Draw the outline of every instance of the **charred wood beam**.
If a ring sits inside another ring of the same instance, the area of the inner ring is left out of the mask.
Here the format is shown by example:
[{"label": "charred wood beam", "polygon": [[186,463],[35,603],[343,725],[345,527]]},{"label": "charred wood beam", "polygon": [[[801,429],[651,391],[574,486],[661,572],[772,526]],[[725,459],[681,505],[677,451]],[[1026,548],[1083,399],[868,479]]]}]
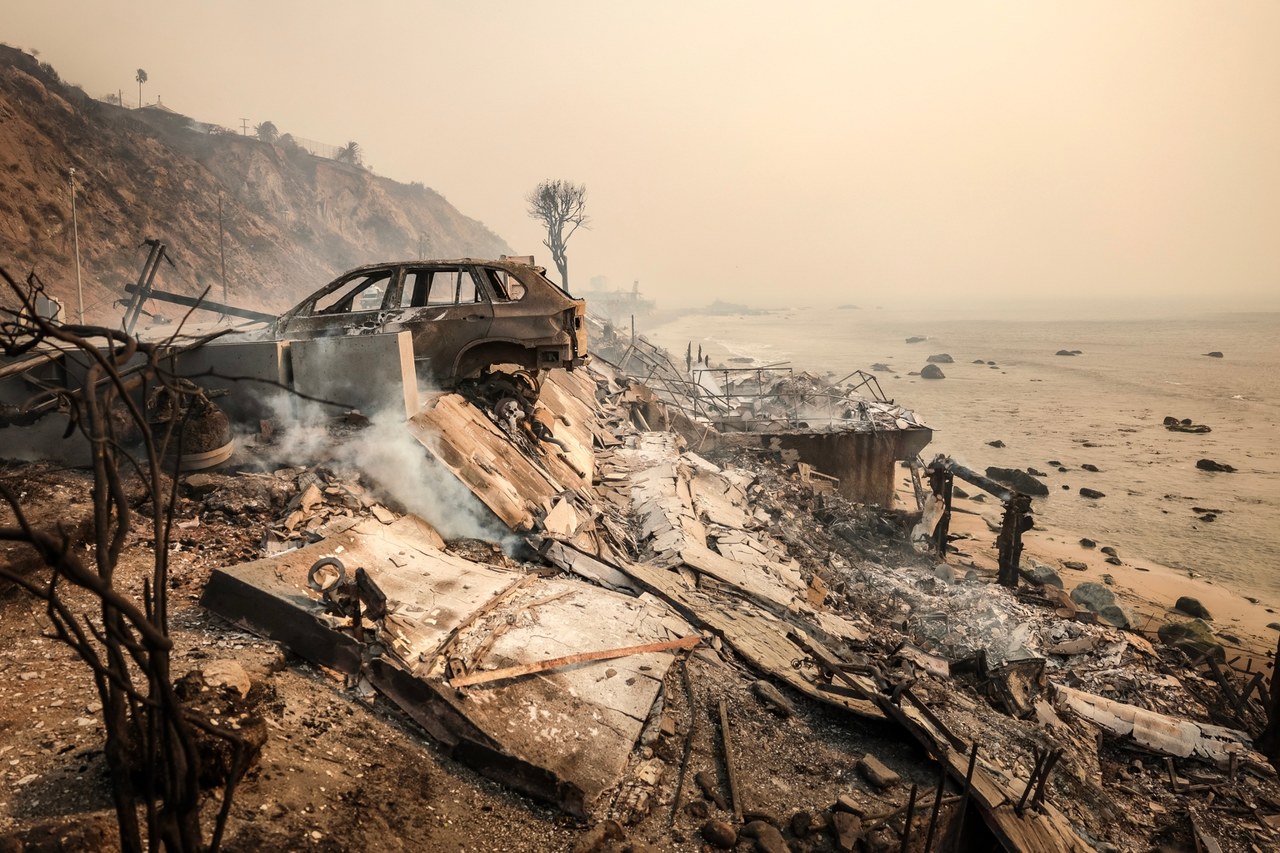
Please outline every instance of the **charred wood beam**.
[{"label": "charred wood beam", "polygon": [[126,285],[126,291],[136,296],[129,305],[137,304],[140,308],[141,302],[147,298],[193,308],[197,308],[257,321],[270,322],[277,320],[277,315],[228,305],[201,298],[143,288],[139,285]]},{"label": "charred wood beam", "polygon": [[1000,532],[997,539],[999,564],[998,581],[1001,585],[1015,589],[1018,583],[1020,558],[1023,549],[1022,534],[1032,526],[1030,497],[1014,492],[1005,505],[1005,510]]},{"label": "charred wood beam", "polygon": [[941,498],[943,503],[943,511],[936,525],[934,535],[934,544],[939,557],[945,561],[948,542],[948,538],[952,507],[953,484],[954,476],[952,471],[946,468],[929,467],[928,471],[931,489],[934,495]]},{"label": "charred wood beam", "polygon": [[1273,660],[1273,672],[1270,682],[1270,693],[1266,711],[1268,723],[1255,741],[1255,747],[1268,758],[1273,767],[1280,771],[1280,639],[1277,639],[1277,653]]}]

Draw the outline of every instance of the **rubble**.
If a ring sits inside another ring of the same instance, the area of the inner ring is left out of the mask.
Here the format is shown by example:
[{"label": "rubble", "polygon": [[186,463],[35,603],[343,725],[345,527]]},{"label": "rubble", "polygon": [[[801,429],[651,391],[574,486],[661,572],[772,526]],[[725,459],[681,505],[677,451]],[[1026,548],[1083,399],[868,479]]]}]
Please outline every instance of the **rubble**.
[{"label": "rubble", "polygon": [[[732,848],[747,839],[758,849],[939,849],[965,838],[1010,850],[1140,849],[1212,839],[1225,849],[1274,846],[1280,793],[1274,770],[1253,741],[1271,719],[1264,680],[1182,641],[1152,648],[1105,585],[1082,583],[1068,596],[1052,567],[1018,562],[1021,524],[1030,517],[1006,487],[990,493],[1007,504],[998,572],[954,551],[979,545],[938,535],[947,502],[936,506],[918,550],[907,540],[936,489],[907,511],[856,503],[843,492],[844,479],[801,457],[780,428],[752,441],[724,440],[727,417],[701,425],[604,362],[546,379],[539,400],[557,415],[556,444],[532,440],[485,403],[457,394],[432,395],[408,422],[408,431],[509,533],[486,540],[449,540],[353,472],[303,467],[188,476],[181,482],[187,547],[201,553],[203,537],[234,527],[266,530],[252,557],[219,551],[201,599],[210,611],[309,660],[322,689],[422,727],[441,756],[586,821],[558,849]],[[776,418],[789,401],[826,394],[813,376],[783,375],[759,383],[757,417]],[[878,400],[844,419],[910,434],[920,426]],[[240,685],[246,680],[209,664],[203,679]],[[267,712],[271,739],[290,729]],[[251,693],[265,675],[246,671]],[[420,802],[446,807],[437,791]],[[1014,568],[1014,585],[995,583]]]}]

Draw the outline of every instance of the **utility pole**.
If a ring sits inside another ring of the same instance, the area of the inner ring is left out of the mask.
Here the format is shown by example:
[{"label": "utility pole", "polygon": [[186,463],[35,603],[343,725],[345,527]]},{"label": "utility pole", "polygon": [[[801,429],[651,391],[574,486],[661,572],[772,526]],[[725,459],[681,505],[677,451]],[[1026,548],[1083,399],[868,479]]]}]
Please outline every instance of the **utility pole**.
[{"label": "utility pole", "polygon": [[242,117],[241,119],[242,123],[242,135],[247,136],[247,119]]},{"label": "utility pole", "polygon": [[225,305],[228,301],[227,284],[225,265],[224,236],[223,217],[222,195],[219,191],[218,200],[219,245],[222,288],[222,300]]},{"label": "utility pole", "polygon": [[84,310],[80,255],[78,239],[78,223],[76,209],[76,196],[75,177],[76,169],[72,166],[69,171],[69,180],[72,212],[77,284],[77,291],[78,303],[77,307],[78,321],[80,325],[84,325]]}]

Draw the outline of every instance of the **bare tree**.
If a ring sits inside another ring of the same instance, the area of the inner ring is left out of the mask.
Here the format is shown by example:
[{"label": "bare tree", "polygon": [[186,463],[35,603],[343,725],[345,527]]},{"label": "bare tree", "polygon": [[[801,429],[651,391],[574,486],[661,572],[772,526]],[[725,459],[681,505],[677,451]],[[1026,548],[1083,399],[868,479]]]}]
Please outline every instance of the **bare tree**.
[{"label": "bare tree", "polygon": [[[0,523],[0,540],[24,543],[34,551],[41,570],[0,563],[0,576],[43,602],[55,638],[71,647],[92,672],[107,736],[104,750],[123,851],[137,853],[144,849],[200,852],[220,845],[236,784],[245,769],[245,739],[185,705],[169,671],[173,646],[168,627],[169,545],[177,476],[165,484],[161,461],[174,443],[180,457],[185,419],[169,419],[166,426],[156,426],[143,400],[157,393],[168,396],[170,412],[199,391],[161,368],[169,345],[141,343],[118,329],[57,323],[40,317],[34,307],[43,289],[33,273],[23,287],[1,268],[0,278],[17,299],[18,307],[0,307],[0,352],[14,358],[39,349],[71,352],[88,365],[82,387],[48,387],[17,411],[0,411],[5,423],[25,423],[61,409],[92,447],[93,548],[83,557],[63,525],[41,528],[25,512],[16,492],[0,482],[0,501],[7,505],[13,523]],[[154,561],[140,598],[116,586],[115,573],[133,521],[124,483],[131,472],[142,480],[150,505]],[[196,733],[224,742],[232,760],[207,849],[201,823],[201,762]],[[122,438],[126,431],[140,437],[141,450],[131,450]],[[91,604],[86,608],[68,588],[89,593]],[[137,812],[139,799],[145,807],[145,834]],[[142,356],[141,367],[123,367],[137,356]]]},{"label": "bare tree", "polygon": [[589,227],[589,218],[585,213],[586,185],[563,180],[544,180],[525,198],[529,205],[528,215],[544,224],[547,236],[542,242],[551,252],[553,260],[559,272],[563,289],[569,290],[566,248],[569,239],[579,227]]},{"label": "bare tree", "polygon": [[354,141],[349,141],[346,145],[341,147],[336,154],[334,159],[340,162],[344,162],[354,166],[359,166],[362,158],[362,152],[358,143]]},{"label": "bare tree", "polygon": [[256,125],[255,130],[257,137],[262,141],[268,143],[275,143],[279,137],[279,133],[275,124],[269,120]]},{"label": "bare tree", "polygon": [[143,107],[142,96],[142,85],[148,81],[148,76],[145,70],[138,67],[135,78],[139,86],[139,108]]}]

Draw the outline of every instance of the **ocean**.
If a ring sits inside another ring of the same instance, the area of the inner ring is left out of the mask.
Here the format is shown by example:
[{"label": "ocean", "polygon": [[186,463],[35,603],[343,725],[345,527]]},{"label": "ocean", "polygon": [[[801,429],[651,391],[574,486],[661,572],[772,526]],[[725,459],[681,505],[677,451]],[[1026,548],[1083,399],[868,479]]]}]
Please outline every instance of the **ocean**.
[{"label": "ocean", "polygon": [[[756,359],[754,363],[790,362],[791,367],[836,379],[879,362],[894,370],[875,373],[886,396],[915,411],[936,433],[922,456],[943,452],[979,472],[991,465],[1044,470],[1051,495],[1033,502],[1039,523],[1117,547],[1124,561],[1141,566],[1144,559],[1195,572],[1237,592],[1280,606],[1280,314],[1224,314],[1144,320],[1012,320],[962,318],[847,307],[790,309],[762,314],[724,315],[689,314],[646,330],[646,337],[682,358],[690,341],[720,363],[731,357]],[[946,378],[930,381],[908,373],[923,368],[929,355],[946,353],[955,363],[940,365]],[[1205,435],[1171,432],[1162,424],[1166,415],[1211,427]],[[1233,465],[1237,473],[1211,473],[1195,468],[1201,458]],[[1081,486],[1104,492],[1103,499],[1082,498]],[[1206,522],[1194,508],[1215,510],[1216,519]],[[1080,350],[1079,356],[1059,356],[1058,350]],[[905,343],[911,336],[928,337],[923,343]]]}]

